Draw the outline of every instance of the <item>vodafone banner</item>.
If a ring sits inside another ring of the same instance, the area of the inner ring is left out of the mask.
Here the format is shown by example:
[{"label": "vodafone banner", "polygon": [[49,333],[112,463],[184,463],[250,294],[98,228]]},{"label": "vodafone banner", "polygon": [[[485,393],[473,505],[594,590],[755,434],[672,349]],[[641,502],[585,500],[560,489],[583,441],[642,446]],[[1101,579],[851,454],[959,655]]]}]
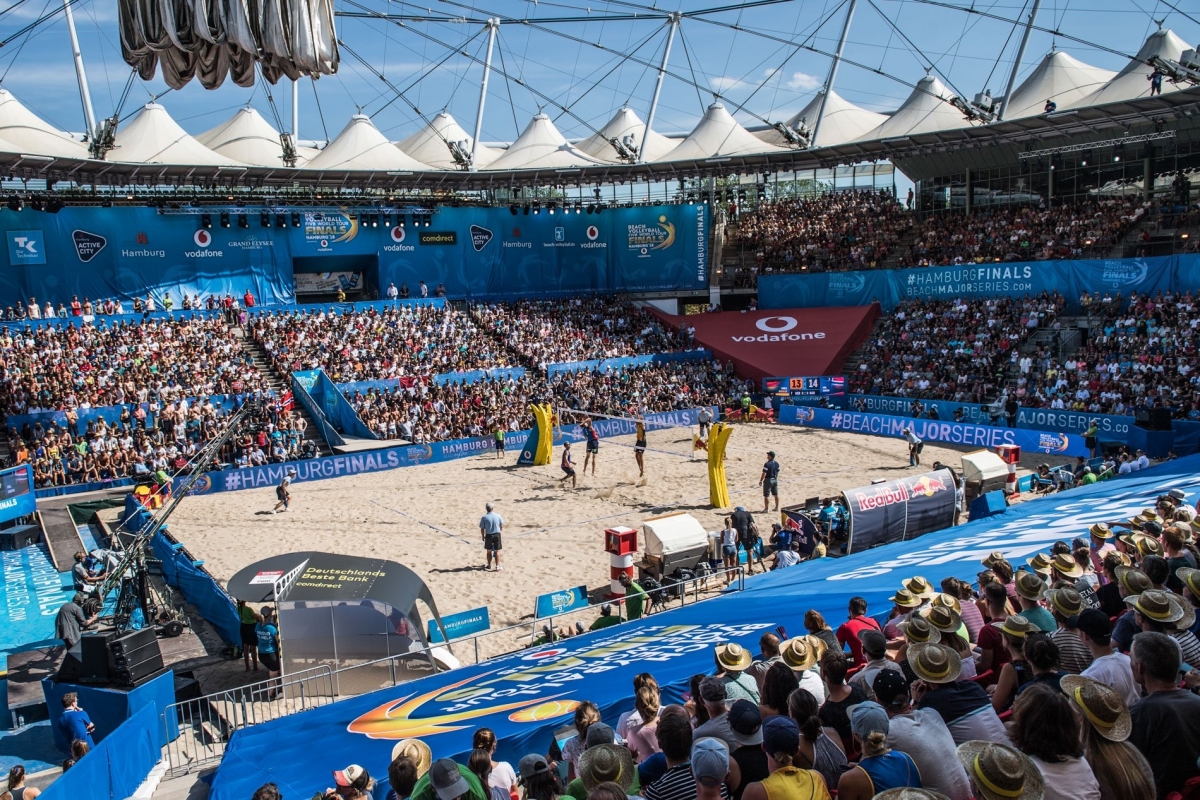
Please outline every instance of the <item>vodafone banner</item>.
[{"label": "vodafone banner", "polygon": [[675,326],[685,323],[695,329],[695,340],[722,361],[733,360],[740,376],[756,378],[784,375],[820,376],[839,373],[846,358],[865,341],[879,312],[879,305],[857,307],[710,313],[683,317],[654,312]]}]

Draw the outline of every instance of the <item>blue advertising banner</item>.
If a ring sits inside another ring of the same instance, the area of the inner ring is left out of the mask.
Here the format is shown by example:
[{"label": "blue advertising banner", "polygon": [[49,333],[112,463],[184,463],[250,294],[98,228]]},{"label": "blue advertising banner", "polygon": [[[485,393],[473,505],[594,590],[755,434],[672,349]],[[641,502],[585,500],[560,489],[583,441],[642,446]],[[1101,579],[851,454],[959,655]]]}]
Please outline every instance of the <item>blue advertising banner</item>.
[{"label": "blue advertising banner", "polygon": [[[441,619],[446,635],[451,641],[474,634],[484,632],[490,628],[489,609],[485,606],[457,613],[444,615]],[[438,627],[436,620],[428,620],[428,643],[437,645],[448,640],[442,634],[442,628]]]},{"label": "blue advertising banner", "polygon": [[1200,269],[1193,260],[1184,270],[1177,256],[1128,259],[1018,262],[886,270],[831,272],[760,276],[758,284],[760,309],[856,306],[877,302],[887,311],[902,301],[914,299],[945,299],[961,297],[1022,296],[1057,290],[1074,306],[1084,291],[1128,295],[1133,291],[1151,293],[1170,288],[1182,290],[1200,288]]},{"label": "blue advertising banner", "polygon": [[578,586],[567,589],[540,595],[536,598],[535,615],[538,620],[586,607],[588,603],[588,599],[586,586]]},{"label": "blue advertising banner", "polygon": [[5,522],[34,513],[36,509],[36,497],[34,489],[33,470],[31,464],[23,464],[16,467],[0,471],[0,522]]},{"label": "blue advertising banner", "polygon": [[[300,226],[213,226],[218,210],[209,211],[209,227],[204,227],[200,213],[161,213],[155,208],[68,207],[54,215],[28,209],[4,215],[10,268],[0,273],[0,302],[11,304],[33,297],[68,303],[72,295],[92,299],[121,298],[128,303],[149,293],[161,303],[169,292],[179,307],[181,294],[242,296],[249,289],[263,306],[295,302],[294,272],[343,271],[348,257],[382,297],[391,282],[414,291],[423,280],[432,292],[441,283],[449,298],[510,298],[598,292],[707,290],[709,209],[705,204],[648,206],[614,209],[595,215],[570,214],[515,216],[506,208],[436,208],[430,228],[361,225],[356,212],[335,208],[299,211]],[[259,209],[230,209],[230,216],[258,217]],[[292,214],[289,209],[271,209],[272,213]]]},{"label": "blue advertising banner", "polygon": [[1025,452],[1038,452],[1063,456],[1089,456],[1081,436],[1059,432],[1053,433],[970,424],[901,417],[799,406],[782,406],[779,410],[779,422],[816,428],[845,431],[894,438],[904,438],[903,430],[909,426],[920,440],[991,449],[1004,444],[1018,445]]},{"label": "blue advertising banner", "polygon": [[[1130,430],[1134,424],[1134,418],[1130,416],[1095,414],[1053,409],[1020,407],[1016,427],[1036,430],[1063,431],[1070,433],[1081,433],[1088,428],[1092,419],[1097,421],[1101,440],[1126,442]],[[929,410],[936,407],[938,421],[954,421],[961,410],[963,417],[961,421],[976,424],[991,424],[992,419],[987,405],[946,401],[920,399],[926,410],[925,416],[931,417]],[[857,409],[857,404],[861,399],[864,411],[892,415],[909,416],[913,398],[851,394],[850,399],[851,406]],[[1003,414],[998,421],[1003,424]]]}]

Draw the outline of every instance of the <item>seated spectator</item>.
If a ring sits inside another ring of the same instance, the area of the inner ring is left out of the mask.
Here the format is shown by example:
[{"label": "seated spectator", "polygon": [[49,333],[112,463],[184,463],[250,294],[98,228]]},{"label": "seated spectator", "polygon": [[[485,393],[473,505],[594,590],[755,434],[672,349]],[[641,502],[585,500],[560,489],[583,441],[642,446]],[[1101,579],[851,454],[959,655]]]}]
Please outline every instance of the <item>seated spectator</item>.
[{"label": "seated spectator", "polygon": [[1198,774],[1197,761],[1200,756],[1200,698],[1189,691],[1178,688],[1181,662],[1178,644],[1167,635],[1159,632],[1142,632],[1134,637],[1131,653],[1131,663],[1134,677],[1143,687],[1146,695],[1131,708],[1132,731],[1129,740],[1147,760],[1153,770],[1158,800],[1164,800],[1169,793],[1179,791],[1187,780]]},{"label": "seated spectator", "polygon": [[[803,688],[814,696],[819,704],[824,702],[826,696],[825,685],[818,668],[822,657],[827,650],[826,641],[812,634],[791,639],[779,645],[782,662],[797,674],[799,688]],[[824,630],[832,636],[832,632],[826,627]],[[816,614],[811,610],[808,614]]]},{"label": "seated spectator", "polygon": [[657,780],[643,788],[643,796],[648,800],[689,800],[695,797],[695,779],[692,772],[691,756],[693,743],[693,730],[687,719],[680,714],[663,714],[659,721],[658,739],[668,769]]},{"label": "seated spectator", "polygon": [[838,628],[836,636],[839,650],[844,646],[849,649],[850,655],[854,666],[860,666],[866,663],[859,634],[863,630],[867,629],[880,630],[879,624],[873,619],[866,615],[868,607],[866,600],[861,597],[852,597],[849,602],[848,611],[848,621]]},{"label": "seated spectator", "polygon": [[865,691],[870,689],[877,674],[883,670],[894,670],[902,673],[901,667],[887,658],[887,641],[882,633],[876,630],[864,629],[859,634],[863,651],[867,659],[863,667],[850,679],[850,683],[858,686]]},{"label": "seated spectator", "polygon": [[768,800],[772,797],[786,797],[792,800],[825,800],[830,796],[822,774],[814,770],[796,767],[795,760],[800,744],[800,732],[794,720],[784,716],[774,716],[768,718],[763,725],[763,736],[762,749],[766,755],[768,775],[747,784],[742,796],[750,800]]},{"label": "seated spectator", "polygon": [[801,736],[794,763],[798,767],[811,769],[821,774],[827,786],[836,786],[841,774],[849,767],[839,733],[833,728],[824,726],[818,714],[818,704],[815,697],[805,689],[801,688],[794,691],[789,698],[788,714],[797,724]]},{"label": "seated spectator", "polygon": [[1060,659],[1057,647],[1048,636],[1039,634],[1027,637],[1025,655],[1031,674],[1030,680],[1016,690],[1018,695],[1038,684],[1048,685],[1057,692],[1061,679],[1067,674],[1059,669]]},{"label": "seated spectator", "polygon": [[557,773],[545,757],[537,754],[530,754],[521,758],[518,764],[518,773],[523,789],[522,800],[554,800],[565,794]]},{"label": "seated spectator", "polygon": [[34,800],[41,795],[42,790],[36,787],[26,786],[26,770],[23,764],[17,764],[9,769],[7,784],[7,791],[10,795],[10,800]]},{"label": "seated spectator", "polygon": [[1150,798],[1155,795],[1154,776],[1149,764],[1139,751],[1128,742],[1132,727],[1130,712],[1117,692],[1086,677],[1069,676],[1063,679],[1063,692],[1082,715],[1084,756],[1095,774],[1101,798],[1143,797]]},{"label": "seated spectator", "polygon": [[846,683],[846,677],[850,664],[845,655],[839,651],[827,651],[821,659],[821,671],[826,690],[826,699],[820,707],[818,715],[823,725],[835,729],[840,736],[844,752],[854,752],[848,709],[868,699],[868,693],[859,686]]},{"label": "seated spectator", "polygon": [[643,685],[636,690],[635,699],[636,720],[629,720],[626,739],[636,763],[640,763],[655,753],[660,752],[656,734],[660,704],[659,686],[655,683]]},{"label": "seated spectator", "polygon": [[750,667],[752,660],[750,653],[736,643],[716,645],[714,652],[716,669],[714,675],[720,678],[725,687],[727,696],[730,700],[745,699],[758,703],[760,699],[757,685],[753,678],[744,671]]},{"label": "seated spectator", "polygon": [[1034,684],[1022,693],[1014,705],[1013,724],[1009,734],[1014,746],[1029,756],[1042,774],[1044,780],[1046,800],[1100,800],[1100,788],[1090,765],[1084,758],[1079,716],[1074,712],[1071,702],[1057,689],[1044,684]]},{"label": "seated spectator", "polygon": [[702,738],[695,741],[691,750],[691,770],[694,780],[695,796],[697,800],[720,800],[729,796],[727,785],[730,779],[730,762],[728,749],[722,740],[711,738]]},{"label": "seated spectator", "polygon": [[889,722],[887,714],[877,702],[865,701],[851,709],[850,719],[856,750],[861,750],[862,758],[840,777],[838,787],[838,800],[870,800],[878,793],[897,788],[923,788],[920,772],[912,758],[903,752],[893,749],[888,739]]},{"label": "seated spectator", "polygon": [[695,735],[697,739],[708,737],[720,738],[732,751],[745,744],[758,744],[758,741],[746,741],[733,729],[729,716],[728,685],[718,676],[710,676],[703,679],[700,684],[700,696],[710,719],[695,728]]},{"label": "seated spectator", "polygon": [[959,744],[957,755],[971,782],[972,791],[976,800],[1044,800],[1044,783],[1041,773],[1029,757],[1007,745],[984,740],[974,740]]},{"label": "seated spectator", "polygon": [[1112,625],[1104,612],[1094,609],[1086,609],[1079,615],[1078,630],[1082,641],[1093,656],[1092,664],[1082,672],[1083,676],[1100,683],[1115,691],[1125,704],[1130,707],[1140,699],[1140,692],[1133,675],[1129,656],[1114,649],[1111,639]]},{"label": "seated spectator", "polygon": [[[579,763],[581,790],[573,792],[570,786],[567,794],[579,800],[586,800],[590,793],[603,783],[616,783],[622,790],[623,794],[638,796],[640,792],[636,768],[628,747],[609,742],[592,745],[581,755]],[[593,735],[600,726],[594,726],[588,733]]]},{"label": "seated spectator", "polygon": [[931,709],[914,709],[911,703],[908,685],[902,674],[895,671],[882,671],[874,678],[873,689],[877,700],[887,713],[889,720],[888,739],[893,748],[910,756],[920,772],[923,788],[940,792],[952,800],[972,800],[968,778],[954,755],[956,747],[953,737],[938,713]]},{"label": "seated spectator", "polygon": [[924,644],[911,647],[909,651],[909,663],[918,680],[911,685],[912,697],[918,709],[931,709],[939,713],[958,745],[975,740],[1005,742],[1008,738],[1003,725],[992,706],[984,689],[973,681],[960,681],[961,661],[954,649],[938,644]]},{"label": "seated spectator", "polygon": [[788,698],[793,691],[799,688],[800,684],[797,675],[788,664],[780,662],[773,665],[768,671],[764,681],[759,706],[762,716],[786,715]]},{"label": "seated spectator", "polygon": [[1002,712],[1010,707],[1015,696],[1033,677],[1033,672],[1025,656],[1025,648],[1028,640],[1039,633],[1030,621],[1022,616],[1009,616],[1003,623],[992,623],[1002,633],[1009,657],[1008,662],[1002,667],[994,689],[991,693],[992,705],[997,712]]},{"label": "seated spectator", "polygon": [[384,800],[407,800],[411,795],[417,783],[428,771],[432,763],[432,754],[430,748],[423,741],[416,739],[409,739],[398,742],[392,749],[392,760],[388,769],[388,780],[390,788]]},{"label": "seated spectator", "polygon": [[[747,786],[751,783],[762,780],[768,776],[768,760],[762,744],[762,716],[758,708],[746,700],[738,700],[732,706],[729,713],[730,725],[745,743],[731,750],[730,757],[737,765],[739,777],[738,785],[732,791],[733,800],[740,800]],[[758,745],[749,743],[758,740]]]}]

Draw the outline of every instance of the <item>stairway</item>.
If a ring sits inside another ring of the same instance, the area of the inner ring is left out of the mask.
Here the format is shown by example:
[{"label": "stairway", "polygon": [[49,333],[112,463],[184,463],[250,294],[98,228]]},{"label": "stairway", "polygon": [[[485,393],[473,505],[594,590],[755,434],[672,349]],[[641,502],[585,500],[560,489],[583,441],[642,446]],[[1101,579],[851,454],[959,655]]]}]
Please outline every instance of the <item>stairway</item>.
[{"label": "stairway", "polygon": [[911,223],[910,227],[900,235],[886,259],[878,267],[884,269],[895,269],[900,268],[902,258],[907,255],[912,245],[917,238],[920,228],[920,221],[916,216],[915,212],[907,212]]},{"label": "stairway", "polygon": [[[243,347],[246,353],[251,356],[254,366],[265,379],[269,389],[279,396],[291,391],[291,384],[275,370],[264,348],[250,336],[245,329],[240,329],[240,334],[243,340]],[[305,440],[312,440],[317,446],[318,451],[321,456],[333,455],[333,451],[320,433],[320,429],[301,403],[297,402],[293,404],[293,411],[306,421]]]}]

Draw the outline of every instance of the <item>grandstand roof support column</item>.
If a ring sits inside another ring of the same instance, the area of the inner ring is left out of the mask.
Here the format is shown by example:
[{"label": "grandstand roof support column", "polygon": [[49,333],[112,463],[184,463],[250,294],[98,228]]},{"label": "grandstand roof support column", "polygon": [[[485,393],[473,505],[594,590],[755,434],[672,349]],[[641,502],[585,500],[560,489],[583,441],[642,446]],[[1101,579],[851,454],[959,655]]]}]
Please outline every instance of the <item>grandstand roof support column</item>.
[{"label": "grandstand roof support column", "polygon": [[1016,56],[1015,60],[1012,66],[1004,95],[1004,100],[997,114],[997,123],[1004,119],[1009,99],[1012,95],[1017,77],[1028,43],[1037,14],[1042,0],[1034,0]]},{"label": "grandstand roof support column", "polygon": [[973,209],[973,178],[971,169],[967,168],[965,172],[965,212],[967,216],[971,216]]},{"label": "grandstand roof support column", "polygon": [[1147,142],[1144,152],[1144,164],[1143,177],[1144,199],[1149,202],[1153,200],[1154,190],[1154,148],[1153,143]]},{"label": "grandstand roof support column", "polygon": [[63,0],[65,18],[67,23],[75,69],[89,142],[97,133],[96,119],[85,69],[71,7],[72,0]]},{"label": "grandstand roof support column", "polygon": [[481,84],[481,90],[473,136],[470,171],[477,171],[477,154],[481,135],[487,90],[492,61],[495,38],[500,26],[499,19],[493,18],[487,21],[488,35],[487,50]]},{"label": "grandstand roof support column", "polygon": [[295,144],[299,143],[299,135],[298,131],[299,119],[298,105],[299,95],[298,82],[299,84],[299,77],[293,81],[292,92],[291,115],[291,133]]},{"label": "grandstand roof support column", "polygon": [[637,163],[644,163],[646,159],[646,149],[645,145],[648,140],[655,116],[665,73],[668,65],[672,44],[681,19],[681,13],[672,11],[668,19],[669,30],[662,60],[657,74],[655,86],[648,114],[642,139],[639,145]]},{"label": "grandstand roof support column", "polygon": [[822,91],[821,103],[813,127],[810,141],[815,144],[824,114],[825,106],[829,93],[833,90],[834,84],[857,4],[857,0],[850,0],[842,30],[826,81]]}]

